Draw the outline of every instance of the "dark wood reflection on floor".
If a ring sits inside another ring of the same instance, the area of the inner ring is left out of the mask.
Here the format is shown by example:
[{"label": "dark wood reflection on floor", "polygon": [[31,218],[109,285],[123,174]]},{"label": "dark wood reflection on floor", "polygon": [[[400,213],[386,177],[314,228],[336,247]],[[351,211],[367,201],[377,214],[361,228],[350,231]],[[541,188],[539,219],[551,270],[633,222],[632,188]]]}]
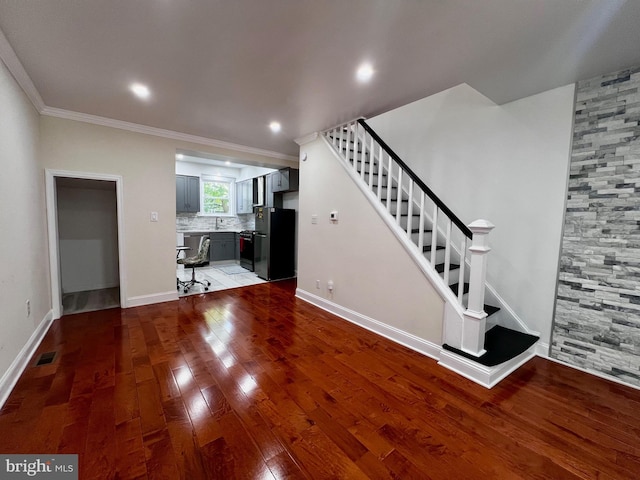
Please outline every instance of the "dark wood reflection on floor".
[{"label": "dark wood reflection on floor", "polygon": [[81,479],[232,479],[302,478],[491,479],[520,478],[560,479],[583,478],[615,479],[638,478],[640,467],[640,392],[538,358],[489,391],[439,366],[436,362],[337,318],[294,297],[295,282],[287,281],[183,298],[179,301],[125,310],[115,309],[66,316],[54,323],[38,352],[58,351],[54,364],[27,369],[0,413],[0,453],[79,453]]}]

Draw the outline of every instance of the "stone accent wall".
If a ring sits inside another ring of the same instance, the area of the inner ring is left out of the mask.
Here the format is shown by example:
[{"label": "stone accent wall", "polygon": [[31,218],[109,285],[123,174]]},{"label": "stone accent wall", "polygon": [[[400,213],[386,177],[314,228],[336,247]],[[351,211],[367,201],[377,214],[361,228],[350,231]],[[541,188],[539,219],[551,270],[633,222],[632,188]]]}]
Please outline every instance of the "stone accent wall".
[{"label": "stone accent wall", "polygon": [[561,253],[559,281],[551,351],[552,357],[596,373],[608,375],[640,387],[640,83],[640,66],[578,83],[568,196]]}]

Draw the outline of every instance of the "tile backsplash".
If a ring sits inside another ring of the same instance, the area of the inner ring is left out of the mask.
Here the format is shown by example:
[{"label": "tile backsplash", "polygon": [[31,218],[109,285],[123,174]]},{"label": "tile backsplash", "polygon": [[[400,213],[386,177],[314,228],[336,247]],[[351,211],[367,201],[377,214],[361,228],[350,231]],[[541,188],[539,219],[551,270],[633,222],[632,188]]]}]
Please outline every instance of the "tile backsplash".
[{"label": "tile backsplash", "polygon": [[189,232],[212,231],[216,230],[216,218],[218,218],[218,230],[222,231],[229,230],[233,231],[248,230],[255,230],[255,219],[253,214],[243,214],[231,217],[202,216],[186,213],[177,213],[176,218],[176,231],[181,232]]}]

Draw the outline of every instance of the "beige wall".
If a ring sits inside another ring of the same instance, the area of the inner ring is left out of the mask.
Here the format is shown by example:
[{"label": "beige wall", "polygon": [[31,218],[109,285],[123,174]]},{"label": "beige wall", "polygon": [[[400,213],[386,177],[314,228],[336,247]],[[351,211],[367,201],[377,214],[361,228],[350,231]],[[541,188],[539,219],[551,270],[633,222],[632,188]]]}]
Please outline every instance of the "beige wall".
[{"label": "beige wall", "polygon": [[[309,156],[306,161],[300,163],[298,281],[299,289],[398,329],[438,345],[442,343],[443,301],[397,239],[382,220],[321,139],[300,147]],[[331,210],[338,210],[340,220],[334,225],[328,220]],[[334,283],[334,293],[328,292],[326,283],[331,279]],[[312,224],[311,220],[313,214],[318,214],[318,224]],[[322,288],[316,289],[316,280],[320,280]]]},{"label": "beige wall", "polygon": [[[2,257],[0,280],[0,378],[4,375],[23,347],[51,309],[45,211],[44,204],[44,176],[38,161],[39,116],[28,99],[0,60],[0,250]],[[27,317],[26,300],[31,301],[31,314]]]}]

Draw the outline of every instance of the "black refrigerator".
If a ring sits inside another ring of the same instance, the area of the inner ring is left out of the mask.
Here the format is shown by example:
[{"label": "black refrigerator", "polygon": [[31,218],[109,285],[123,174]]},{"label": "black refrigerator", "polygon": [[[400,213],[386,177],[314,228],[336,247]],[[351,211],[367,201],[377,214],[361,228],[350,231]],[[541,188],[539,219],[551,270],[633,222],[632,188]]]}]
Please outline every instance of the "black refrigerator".
[{"label": "black refrigerator", "polygon": [[295,210],[291,209],[257,207],[255,211],[254,260],[255,273],[261,278],[267,280],[274,280],[295,277]]}]

